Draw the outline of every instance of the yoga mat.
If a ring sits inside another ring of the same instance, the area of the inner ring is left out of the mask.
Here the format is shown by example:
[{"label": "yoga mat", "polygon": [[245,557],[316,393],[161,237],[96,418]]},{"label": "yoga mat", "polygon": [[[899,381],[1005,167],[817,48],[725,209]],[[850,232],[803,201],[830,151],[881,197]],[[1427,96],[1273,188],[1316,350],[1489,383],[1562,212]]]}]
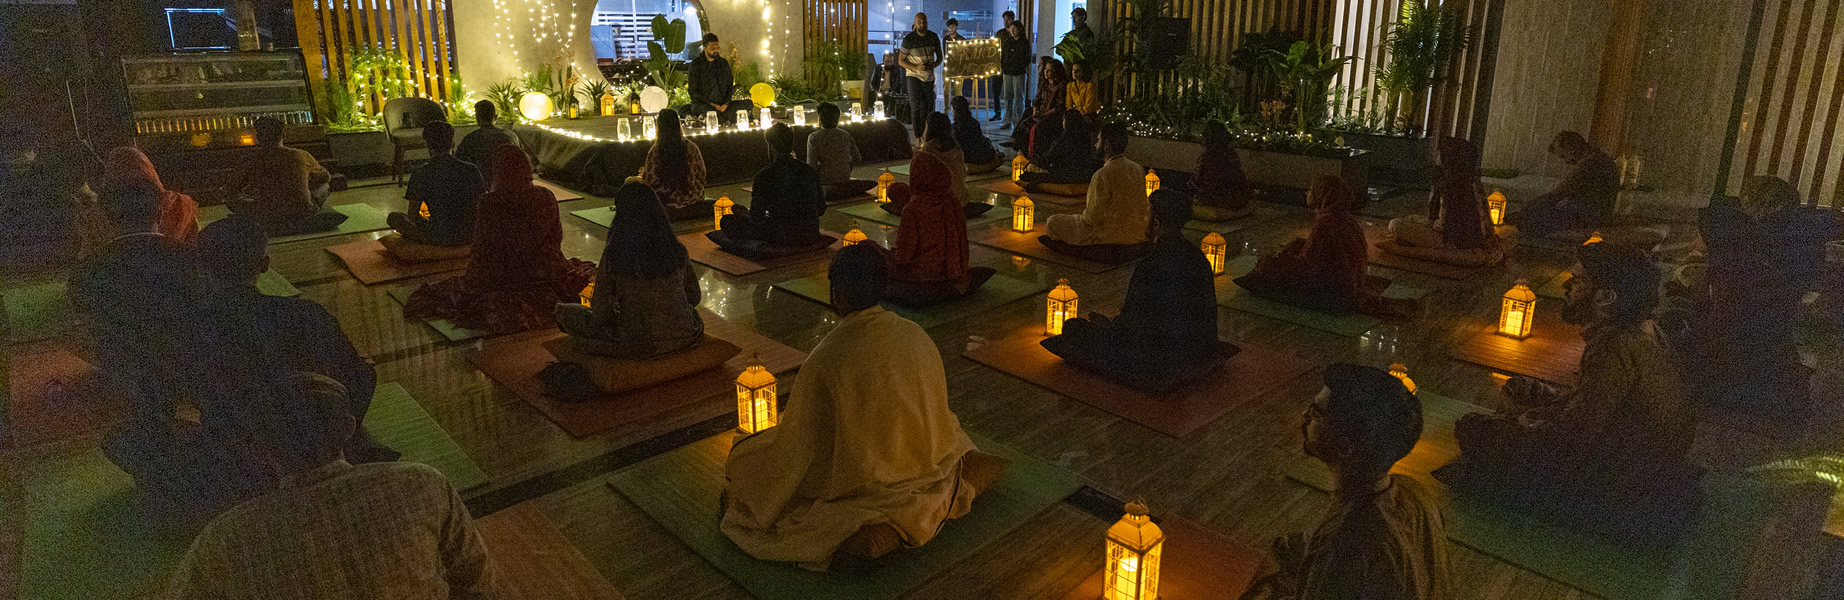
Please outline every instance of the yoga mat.
[{"label": "yoga mat", "polygon": [[119,420],[125,408],[121,397],[106,386],[93,367],[70,350],[66,344],[51,342],[11,348],[8,353],[7,383],[10,396],[0,410],[0,420],[7,427],[0,431],[0,448],[17,448],[61,441],[99,433]]},{"label": "yoga mat", "polygon": [[613,205],[606,207],[602,207],[574,210],[569,212],[569,214],[604,228],[610,227],[615,212]]},{"label": "yoga mat", "polygon": [[1212,222],[1193,219],[1186,223],[1185,229],[1206,232],[1215,232],[1221,234],[1228,234],[1271,221],[1289,214],[1285,211],[1258,203],[1254,211],[1248,215],[1235,219],[1219,222]]},{"label": "yoga mat", "polygon": [[74,315],[66,298],[64,282],[48,282],[8,289],[0,293],[0,301],[3,305],[7,324],[7,339],[11,344],[43,340],[63,335],[74,326]]},{"label": "yoga mat", "polygon": [[23,489],[25,529],[18,582],[19,597],[46,600],[157,597],[191,541],[191,535],[150,516],[130,477],[107,460],[95,443],[75,443],[38,455],[9,461],[10,475],[17,477]]},{"label": "yoga mat", "polygon": [[[838,212],[860,219],[896,226],[900,226],[901,217],[883,210],[878,203],[863,203],[838,208]],[[979,216],[967,220],[969,226],[984,223],[1009,220],[1011,215],[1009,206],[997,206]]]},{"label": "yoga mat", "polygon": [[[1254,256],[1240,256],[1231,260],[1223,276],[1216,278],[1217,299],[1220,305],[1236,310],[1348,337],[1359,336],[1382,322],[1379,318],[1359,313],[1334,314],[1322,312],[1260,297],[1239,287],[1233,279],[1247,274],[1253,270],[1259,258]],[[1383,293],[1388,298],[1419,300],[1428,294],[1429,290],[1393,282]]]},{"label": "yoga mat", "polygon": [[595,568],[554,521],[545,515],[536,501],[527,501],[476,520],[476,524],[495,567],[495,589],[503,600],[621,600],[622,596]]},{"label": "yoga mat", "polygon": [[[489,336],[490,332],[459,327],[445,319],[421,319],[449,341],[456,342]],[[388,295],[394,299],[401,305],[406,303],[416,288],[409,286],[402,286],[389,290]]]},{"label": "yoga mat", "polygon": [[1068,364],[1038,344],[1045,338],[1040,328],[1032,327],[972,349],[962,356],[1174,438],[1183,438],[1241,405],[1309,371],[1311,363],[1258,346],[1243,344],[1240,352],[1210,375],[1165,395],[1148,394],[1128,388]]},{"label": "yoga mat", "polygon": [[271,245],[388,229],[387,218],[388,211],[363,203],[332,205],[333,210],[349,215],[348,219],[332,230],[281,236],[273,236],[268,240]]},{"label": "yoga mat", "polygon": [[1533,334],[1523,341],[1496,334],[1496,325],[1490,326],[1453,349],[1451,356],[1455,359],[1484,366],[1505,373],[1529,376],[1565,387],[1572,386],[1576,382],[1583,345],[1579,327],[1562,322],[1559,315],[1546,311],[1537,313],[1532,328]]},{"label": "yoga mat", "polygon": [[272,269],[263,272],[258,278],[256,284],[260,293],[266,295],[280,297],[299,297],[301,293],[290,281]]},{"label": "yoga mat", "polygon": [[678,239],[686,247],[691,260],[734,276],[743,276],[763,271],[820,259],[829,259],[837,249],[837,245],[827,247],[822,250],[784,257],[757,259],[749,259],[723,251],[701,232],[680,235]]},{"label": "yoga mat", "polygon": [[900,550],[866,573],[812,572],[789,564],[758,560],[737,547],[719,529],[719,496],[725,483],[724,469],[733,435],[723,433],[642,462],[615,474],[608,483],[697,553],[759,599],[768,600],[876,600],[900,597],[1074,493],[1082,484],[1077,477],[1050,464],[969,433],[980,449],[1012,460],[1002,479],[975,499],[970,514],[946,522],[938,535],[921,547]]},{"label": "yoga mat", "polygon": [[536,374],[557,358],[542,344],[565,336],[555,330],[528,333],[487,342],[471,359],[475,366],[497,382],[509,388],[574,437],[585,437],[642,421],[677,410],[694,410],[698,421],[735,412],[735,379],[748,365],[753,356],[758,354],[769,372],[779,374],[798,368],[805,360],[806,354],[754,333],[701,309],[706,334],[728,341],[743,350],[721,367],[669,382],[581,403],[566,403],[544,396]]},{"label": "yoga mat", "polygon": [[1464,267],[1411,258],[1382,251],[1373,244],[1369,250],[1369,264],[1403,271],[1427,275],[1450,280],[1468,280],[1485,270],[1481,267]]},{"label": "yoga mat", "polygon": [[1535,291],[1540,298],[1562,299],[1566,298],[1566,289],[1565,284],[1572,276],[1571,271],[1565,271],[1552,278],[1541,286]]},{"label": "yoga mat", "polygon": [[198,208],[197,219],[201,229],[210,224],[229,216],[231,213],[227,205],[221,204],[204,206]]},{"label": "yoga mat", "polygon": [[[1491,414],[1489,409],[1435,394],[1424,389],[1416,395],[1423,408],[1423,429],[1421,437],[1409,455],[1396,463],[1391,472],[1411,476],[1430,483],[1436,483],[1432,476],[1433,471],[1452,462],[1460,453],[1454,434],[1455,423],[1466,414]],[[1330,470],[1317,459],[1302,457],[1282,470],[1289,478],[1323,492],[1333,492],[1334,482]]]},{"label": "yoga mat", "polygon": [[559,185],[542,179],[534,179],[533,183],[538,186],[550,190],[555,196],[557,202],[563,202],[580,199],[584,197],[583,195],[566,189]]},{"label": "yoga mat", "polygon": [[469,262],[468,258],[462,258],[424,262],[409,262],[398,259],[376,239],[362,239],[356,241],[326,248],[327,252],[335,254],[361,284],[370,285],[465,269]]},{"label": "yoga mat", "polygon": [[376,441],[403,454],[399,460],[426,464],[439,470],[456,490],[467,490],[487,485],[488,477],[466,453],[410,395],[399,383],[391,382],[377,386],[363,425]]},{"label": "yoga mat", "polygon": [[1074,208],[1085,206],[1087,201],[1085,197],[1059,195],[1041,192],[1028,193],[1021,187],[1012,181],[1008,178],[983,184],[978,187],[985,191],[1013,196],[1028,195],[1036,204]]},{"label": "yoga mat", "polygon": [[[916,323],[925,329],[967,317],[1015,301],[1047,292],[1050,286],[1018,279],[1004,275],[995,275],[978,289],[963,297],[922,308],[910,308],[887,302],[883,307]],[[830,307],[830,283],[826,272],[773,284],[774,287],[818,303]]]},{"label": "yoga mat", "polygon": [[[1171,600],[1235,600],[1251,585],[1259,569],[1266,552],[1205,528],[1197,523],[1178,517],[1163,517],[1156,521],[1165,538],[1159,572],[1159,597]],[[1064,596],[1063,600],[1094,600],[1102,597],[1105,569],[1098,569],[1095,573]]]},{"label": "yoga mat", "polygon": [[1008,228],[992,228],[985,231],[969,231],[969,241],[1007,252],[1062,265],[1097,274],[1112,270],[1126,264],[1112,265],[1086,259],[1070,256],[1054,251],[1037,240],[1038,236],[1047,233],[1047,226],[1040,220],[1029,234],[1013,232]]}]

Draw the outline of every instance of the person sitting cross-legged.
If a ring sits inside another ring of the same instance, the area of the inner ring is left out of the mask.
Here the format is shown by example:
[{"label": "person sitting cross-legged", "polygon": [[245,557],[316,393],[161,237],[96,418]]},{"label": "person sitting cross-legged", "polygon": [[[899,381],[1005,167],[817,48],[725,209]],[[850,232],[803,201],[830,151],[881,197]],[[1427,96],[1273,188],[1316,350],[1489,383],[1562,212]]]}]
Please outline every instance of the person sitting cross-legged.
[{"label": "person sitting cross-legged", "polygon": [[1564,517],[1584,527],[1633,540],[1663,540],[1677,532],[1694,509],[1699,472],[1686,458],[1695,435],[1695,422],[1676,370],[1660,343],[1650,317],[1659,299],[1659,272],[1643,251],[1600,242],[1578,249],[1578,263],[1566,285],[1563,320],[1584,327],[1578,382],[1565,392],[1525,376],[1511,378],[1501,389],[1516,409],[1492,415],[1466,415],[1454,426],[1461,457],[1436,473],[1463,494],[1482,494]]},{"label": "person sitting cross-legged", "polygon": [[237,187],[239,198],[229,204],[231,211],[257,219],[271,235],[287,235],[334,230],[348,218],[346,214],[334,210],[326,204],[330,193],[331,174],[308,152],[283,145],[284,124],[276,117],[258,118],[254,125],[256,146],[246,158],[241,175],[241,184]]},{"label": "person sitting cross-legged", "polygon": [[1222,222],[1241,218],[1253,213],[1255,209],[1256,190],[1249,182],[1228,129],[1219,121],[1211,120],[1204,125],[1201,143],[1202,150],[1198,157],[1191,183],[1195,219],[1210,222]]},{"label": "person sitting cross-legged", "polygon": [[1382,245],[1384,251],[1416,258],[1451,264],[1473,265],[1499,262],[1503,257],[1504,249],[1491,224],[1486,194],[1480,180],[1480,156],[1477,147],[1466,139],[1447,137],[1439,141],[1440,176],[1430,197],[1428,215],[1409,215],[1389,221],[1389,228],[1395,239]]},{"label": "person sitting cross-legged", "polygon": [[478,128],[463,137],[453,154],[456,159],[476,167],[486,189],[491,189],[493,184],[491,158],[492,152],[501,146],[508,145],[522,148],[520,138],[510,130],[498,126],[498,109],[492,100],[481,100],[475,104],[475,111]]},{"label": "person sitting cross-legged", "polygon": [[1144,168],[1124,156],[1129,135],[1124,125],[1111,123],[1104,126],[1097,146],[1107,158],[1104,166],[1093,174],[1088,186],[1086,204],[1082,213],[1053,215],[1046,222],[1048,232],[1037,239],[1046,246],[1063,253],[1086,258],[1091,256],[1106,262],[1119,262],[1112,254],[1129,254],[1148,240],[1150,219],[1149,206],[1144,184]]},{"label": "person sitting cross-legged", "polygon": [[819,220],[826,208],[819,176],[814,168],[798,160],[794,154],[794,132],[787,124],[775,124],[763,134],[772,161],[755,175],[751,205],[747,207],[737,206],[733,213],[722,218],[720,231],[733,241],[752,240],[778,246],[799,246],[811,244],[825,236],[819,229]]},{"label": "person sitting cross-legged", "polygon": [[821,128],[807,136],[807,163],[818,172],[827,202],[838,202],[858,198],[877,185],[877,181],[852,179],[852,169],[862,158],[852,135],[839,127],[841,113],[836,103],[819,103],[817,110]]},{"label": "person sitting cross-legged", "polygon": [[1324,386],[1308,407],[1301,426],[1305,454],[1326,464],[1334,476],[1333,507],[1307,534],[1278,538],[1242,600],[1323,600],[1346,599],[1444,600],[1456,598],[1446,535],[1446,518],[1430,486],[1411,477],[1390,473],[1393,465],[1408,455],[1417,443],[1423,429],[1422,406],[1397,378],[1377,368],[1335,363],[1325,369]]},{"label": "person sitting cross-legged", "polygon": [[433,122],[423,128],[422,135],[431,157],[428,163],[417,168],[411,173],[404,196],[408,203],[406,212],[391,212],[386,221],[403,239],[420,244],[447,247],[464,246],[471,242],[474,214],[485,185],[476,166],[457,159],[450,151],[453,145],[454,127],[444,122]]},{"label": "person sitting cross-legged", "polygon": [[352,465],[340,451],[357,427],[346,392],[337,382],[315,374],[296,374],[276,379],[271,385],[295,389],[301,401],[261,407],[252,428],[251,441],[272,469],[282,474],[280,488],[238,505],[209,522],[193,540],[169,582],[168,597],[178,599],[496,598],[494,565],[463,500],[440,472],[422,463],[390,462]]},{"label": "person sitting cross-legged", "polygon": [[[199,231],[197,218],[198,204],[188,195],[166,188],[148,156],[140,150],[132,147],[117,147],[107,154],[104,161],[103,185],[126,180],[138,180],[150,184],[159,191],[162,198],[156,230],[168,239],[183,244],[190,244]],[[117,227],[107,216],[94,193],[80,193],[78,197],[79,205],[76,217],[76,231],[80,257],[86,257],[98,251],[118,234]]]},{"label": "person sitting cross-legged", "polygon": [[948,182],[951,172],[934,153],[918,152],[913,159],[908,198],[891,252],[889,296],[896,303],[914,306],[927,305],[963,296],[980,287],[996,272],[993,268],[969,268],[969,245],[965,212]]},{"label": "person sitting cross-legged", "polygon": [[683,136],[680,114],[671,109],[664,109],[657,116],[657,138],[647,152],[641,175],[642,180],[658,194],[670,217],[676,220],[707,218],[711,215],[713,202],[705,199],[706,165],[698,145]]},{"label": "person sitting cross-legged", "polygon": [[777,426],[737,439],[727,459],[721,531],[745,552],[761,560],[791,562],[808,569],[854,570],[903,547],[918,547],[930,541],[949,520],[968,514],[974,498],[998,482],[1007,461],[977,449],[948,406],[947,384],[939,350],[920,326],[878,306],[888,277],[883,253],[870,243],[841,248],[829,269],[832,308],[842,319],[810,353]]},{"label": "person sitting cross-legged", "polygon": [[1323,312],[1342,313],[1358,312],[1395,318],[1413,314],[1413,301],[1384,298],[1381,294],[1389,281],[1367,276],[1368,248],[1362,223],[1352,213],[1354,194],[1340,177],[1324,174],[1313,180],[1308,191],[1307,204],[1315,209],[1313,224],[1306,237],[1295,239],[1274,255],[1262,256],[1252,272],[1234,280],[1238,286],[1260,297]]},{"label": "person sitting cross-legged", "polygon": [[1097,141],[1085,118],[1073,111],[1060,113],[1062,124],[1054,141],[1043,141],[1039,154],[1032,157],[1032,164],[1037,170],[1027,171],[1020,176],[1020,182],[1027,192],[1066,195],[1080,195],[1082,186],[1089,183],[1104,164],[1096,159]]},{"label": "person sitting cross-legged", "polygon": [[1236,347],[1218,340],[1216,295],[1211,267],[1199,248],[1185,240],[1181,232],[1191,213],[1188,196],[1173,190],[1161,190],[1152,194],[1158,237],[1150,254],[1135,266],[1120,313],[1111,319],[1097,314],[1069,320],[1063,324],[1063,334],[1045,339],[1042,346],[1070,363],[1136,389],[1162,393],[1209,374],[1238,351]]},{"label": "person sitting cross-legged", "polygon": [[1548,192],[1532,200],[1521,210],[1507,215],[1504,222],[1518,227],[1523,234],[1545,236],[1565,231],[1583,231],[1601,227],[1614,210],[1619,190],[1619,167],[1612,158],[1589,142],[1581,134],[1571,131],[1562,131],[1555,136],[1548,151],[1572,166],[1571,172]]},{"label": "person sitting cross-legged", "polygon": [[993,146],[990,139],[985,134],[978,119],[972,113],[968,99],[963,96],[957,96],[950,102],[953,113],[953,137],[962,151],[968,173],[986,173],[1000,166],[1005,160]]},{"label": "person sitting cross-legged", "polygon": [[703,338],[704,324],[697,308],[702,294],[685,248],[675,235],[670,222],[651,189],[632,180],[620,187],[615,196],[615,215],[608,228],[607,242],[597,272],[590,307],[568,302],[556,305],[558,328],[572,337],[575,348],[594,354],[647,361],[693,347]]},{"label": "person sitting cross-legged", "polygon": [[[966,186],[967,167],[949,119],[946,115],[936,112],[929,115],[924,126],[922,146],[912,156],[912,171],[916,157],[928,153],[948,170],[945,182],[954,201],[960,203],[967,218],[979,217],[995,207],[982,202],[971,202]],[[912,183],[893,183],[888,193],[890,202],[879,204],[882,209],[893,214],[902,215],[911,194],[910,187]]]}]

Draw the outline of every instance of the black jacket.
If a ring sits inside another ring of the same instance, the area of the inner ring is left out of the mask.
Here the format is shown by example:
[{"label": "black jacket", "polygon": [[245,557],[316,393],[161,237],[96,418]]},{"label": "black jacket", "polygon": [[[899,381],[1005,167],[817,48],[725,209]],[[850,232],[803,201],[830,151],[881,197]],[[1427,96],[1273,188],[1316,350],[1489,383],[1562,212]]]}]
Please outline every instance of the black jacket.
[{"label": "black jacket", "polygon": [[720,56],[714,59],[708,59],[701,53],[690,62],[688,72],[690,100],[693,104],[702,103],[714,105],[728,104],[732,98],[734,85],[731,67],[727,60]]},{"label": "black jacket", "polygon": [[1000,32],[1005,35],[999,36],[1001,51],[1001,73],[1007,75],[1027,75],[1033,57],[1028,36],[1020,36],[1014,39],[1006,32]]}]

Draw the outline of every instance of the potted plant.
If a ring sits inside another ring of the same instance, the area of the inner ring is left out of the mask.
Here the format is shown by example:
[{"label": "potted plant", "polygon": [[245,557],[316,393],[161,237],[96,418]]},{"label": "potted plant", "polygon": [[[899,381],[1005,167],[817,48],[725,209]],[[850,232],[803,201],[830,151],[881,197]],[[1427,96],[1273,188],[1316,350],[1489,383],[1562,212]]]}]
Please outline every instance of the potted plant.
[{"label": "potted plant", "polygon": [[1369,113],[1343,115],[1333,123],[1350,145],[1372,151],[1376,156],[1379,175],[1392,181],[1414,185],[1426,184],[1434,175],[1432,132],[1422,131],[1418,126],[1427,94],[1448,75],[1461,53],[1471,45],[1473,33],[1458,5],[1429,7],[1418,3],[1404,3],[1397,20],[1389,25],[1383,37],[1383,46],[1388,60],[1375,67],[1376,84]]}]

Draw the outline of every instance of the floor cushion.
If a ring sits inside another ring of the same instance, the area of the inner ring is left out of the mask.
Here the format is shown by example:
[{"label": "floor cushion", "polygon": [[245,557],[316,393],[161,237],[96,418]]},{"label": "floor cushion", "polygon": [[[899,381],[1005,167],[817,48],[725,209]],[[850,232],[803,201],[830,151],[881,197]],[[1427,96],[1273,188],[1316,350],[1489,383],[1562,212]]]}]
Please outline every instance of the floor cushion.
[{"label": "floor cushion", "polygon": [[470,257],[471,246],[447,247],[424,244],[407,239],[396,233],[392,233],[377,240],[388,252],[399,260],[412,263],[431,262]]},{"label": "floor cushion", "polygon": [[810,243],[790,245],[773,244],[759,240],[732,238],[719,230],[706,233],[706,237],[727,253],[752,260],[780,258],[819,251],[831,246],[837,240],[829,236],[820,236]]},{"label": "floor cushion", "polygon": [[561,361],[581,364],[586,368],[595,387],[605,393],[612,394],[644,388],[682,378],[720,366],[741,352],[740,348],[730,342],[707,334],[699,343],[686,350],[653,360],[638,360],[595,354],[585,350],[595,347],[596,341],[565,336],[546,343],[545,347]]}]

